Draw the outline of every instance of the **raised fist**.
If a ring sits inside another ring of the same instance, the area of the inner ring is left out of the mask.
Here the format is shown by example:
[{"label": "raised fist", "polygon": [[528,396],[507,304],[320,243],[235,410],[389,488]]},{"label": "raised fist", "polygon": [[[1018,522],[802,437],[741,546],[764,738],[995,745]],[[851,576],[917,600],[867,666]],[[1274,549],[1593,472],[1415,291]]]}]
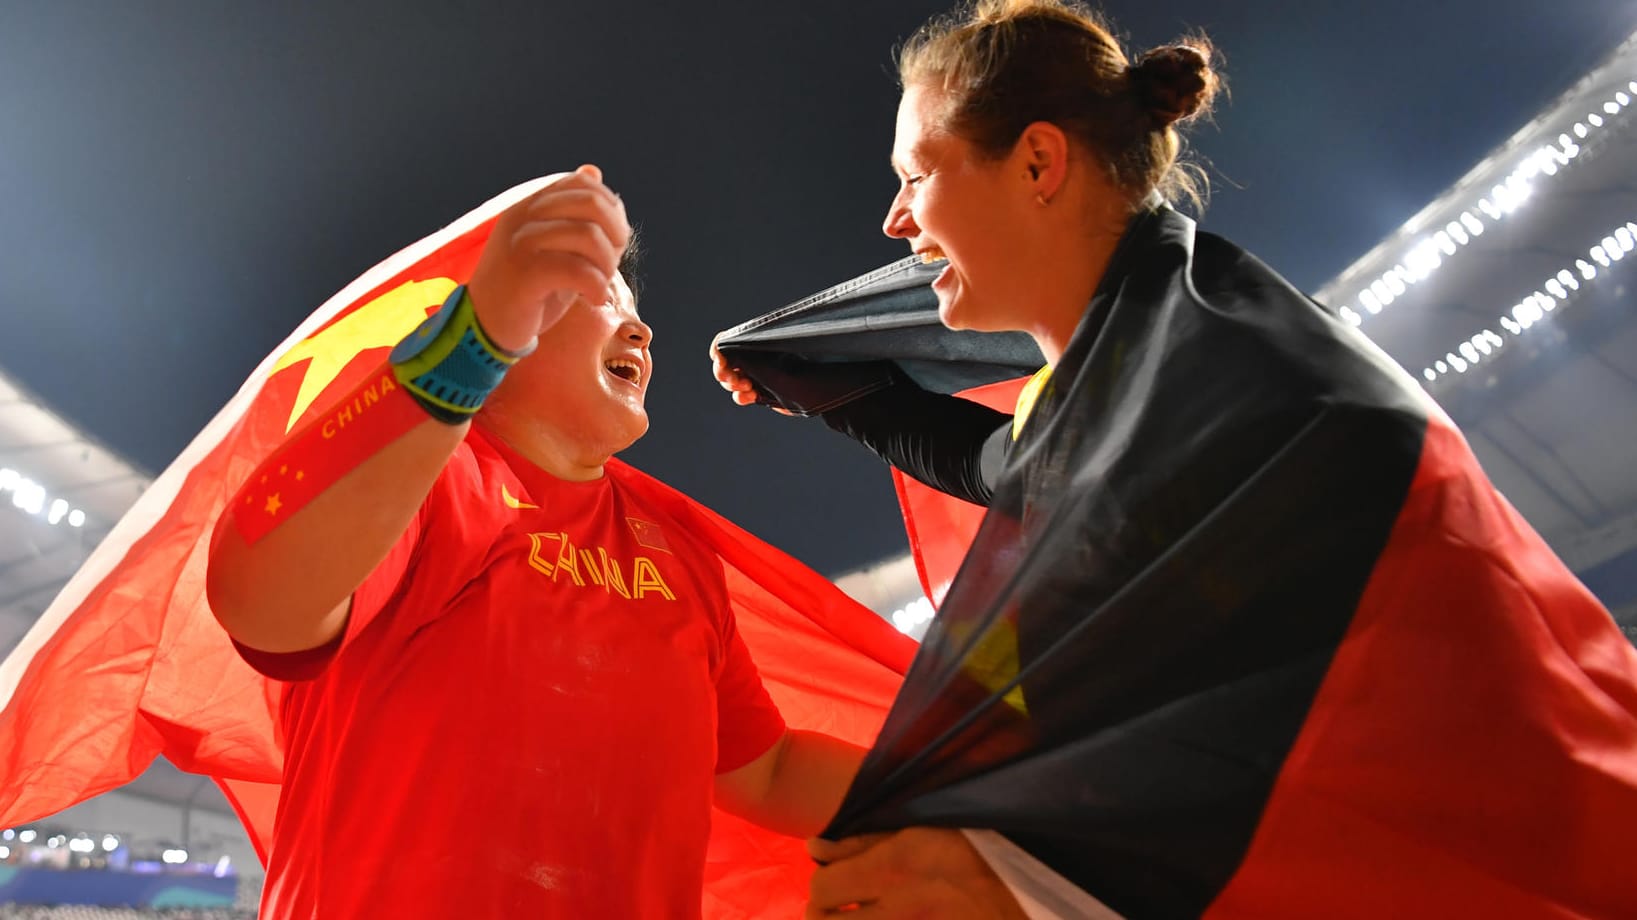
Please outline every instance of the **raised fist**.
[{"label": "raised fist", "polygon": [[587,164],[553,182],[506,210],[499,218],[467,286],[481,326],[495,344],[509,351],[526,351],[542,331],[553,325],[578,295],[593,303],[605,302],[631,232],[623,202],[603,184],[601,170]]}]

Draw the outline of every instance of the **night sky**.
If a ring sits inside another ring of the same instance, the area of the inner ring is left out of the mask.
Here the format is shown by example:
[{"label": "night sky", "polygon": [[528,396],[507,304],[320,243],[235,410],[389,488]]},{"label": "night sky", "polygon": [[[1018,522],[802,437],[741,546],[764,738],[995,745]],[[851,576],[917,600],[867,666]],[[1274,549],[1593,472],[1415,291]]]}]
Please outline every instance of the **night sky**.
[{"label": "night sky", "polygon": [[[710,377],[704,355],[713,332],[908,252],[878,230],[896,183],[887,165],[896,95],[890,49],[944,3],[896,1],[539,4],[0,1],[0,365],[64,416],[150,472],[161,470],[304,315],[364,269],[514,183],[590,161],[600,164],[648,239],[643,314],[656,331],[656,380],[650,395],[651,434],[624,456],[831,575],[904,549],[885,467],[820,424],[733,406]],[[1438,194],[1637,28],[1632,0],[1379,0],[1370,4],[1111,0],[1104,7],[1140,49],[1202,27],[1224,51],[1232,97],[1193,140],[1210,165],[1215,194],[1204,225],[1250,248],[1302,287],[1314,290]]]}]

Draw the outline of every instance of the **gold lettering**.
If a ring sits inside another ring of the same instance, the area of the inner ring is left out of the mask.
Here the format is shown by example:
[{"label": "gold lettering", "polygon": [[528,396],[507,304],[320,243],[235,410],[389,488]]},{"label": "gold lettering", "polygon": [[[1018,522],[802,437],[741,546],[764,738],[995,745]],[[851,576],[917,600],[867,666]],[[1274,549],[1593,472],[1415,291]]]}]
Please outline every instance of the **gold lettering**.
[{"label": "gold lettering", "polygon": [[596,585],[607,589],[604,579],[598,568],[596,559],[590,550],[580,549],[579,554],[585,565],[586,576]]},{"label": "gold lettering", "polygon": [[[631,563],[631,577],[628,582],[619,560],[601,546],[590,549],[582,549],[575,546],[566,532],[529,533],[530,550],[527,560],[529,566],[556,581],[563,574],[578,587],[594,586],[627,599],[641,599],[650,594],[654,594],[674,602],[676,596],[653,561],[649,557],[637,556]],[[555,548],[545,546],[547,541],[556,541]]]},{"label": "gold lettering", "polygon": [[558,535],[561,541],[557,560],[555,564],[557,572],[553,577],[555,582],[557,576],[566,571],[577,586],[585,587],[585,583],[579,572],[576,556],[576,549],[565,532]]},{"label": "gold lettering", "polygon": [[323,438],[332,439],[349,423],[361,416],[368,408],[385,399],[388,392],[397,389],[393,376],[389,373],[384,375],[361,392],[354,395],[351,403],[340,406],[334,414],[323,421],[321,431]]},{"label": "gold lettering", "polygon": [[611,557],[603,547],[598,547],[598,552],[601,559],[604,579],[606,583],[605,588],[610,588],[621,596],[628,599],[632,596],[627,587],[617,559]]},{"label": "gold lettering", "polygon": [[559,535],[550,533],[530,533],[531,550],[528,560],[530,566],[548,576],[554,577],[555,571],[554,566],[544,558],[541,552],[543,538],[548,538],[556,539]]},{"label": "gold lettering", "polygon": [[647,592],[658,591],[666,600],[675,601],[676,597],[664,581],[657,568],[649,558],[639,555],[633,562],[633,582],[632,593],[635,599],[642,599]]}]

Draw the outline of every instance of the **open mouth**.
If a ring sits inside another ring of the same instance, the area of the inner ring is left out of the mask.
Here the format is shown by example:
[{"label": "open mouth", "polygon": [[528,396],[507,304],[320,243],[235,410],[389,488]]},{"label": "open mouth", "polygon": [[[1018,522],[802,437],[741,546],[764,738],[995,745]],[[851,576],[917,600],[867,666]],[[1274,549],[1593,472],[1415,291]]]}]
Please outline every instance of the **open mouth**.
[{"label": "open mouth", "polygon": [[947,256],[940,247],[933,246],[918,252],[924,264],[929,264],[941,261],[947,261]]},{"label": "open mouth", "polygon": [[605,362],[605,368],[611,374],[631,384],[639,384],[641,377],[641,368],[638,363],[629,359],[617,358]]}]

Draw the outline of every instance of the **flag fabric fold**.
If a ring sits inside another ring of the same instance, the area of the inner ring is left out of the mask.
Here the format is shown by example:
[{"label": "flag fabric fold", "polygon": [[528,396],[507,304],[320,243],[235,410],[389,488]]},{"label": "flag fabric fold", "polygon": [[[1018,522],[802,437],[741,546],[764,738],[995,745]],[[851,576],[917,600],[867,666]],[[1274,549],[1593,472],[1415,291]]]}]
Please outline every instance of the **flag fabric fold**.
[{"label": "flag fabric fold", "polygon": [[[498,213],[555,180],[548,176],[510,190],[374,267],[323,305],[273,353],[118,524],[0,667],[0,823],[10,826],[38,819],[129,781],[161,754],[185,770],[213,777],[227,793],[264,861],[272,831],[283,760],[278,714],[284,686],[254,673],[237,655],[205,604],[204,575],[212,527],[237,485],[294,429],[378,367],[388,349],[438,307],[455,283],[468,277]],[[816,574],[690,499],[616,460],[609,472],[664,498],[676,519],[689,522],[721,559],[741,633],[770,693],[792,727],[823,731],[865,745],[874,738],[914,649],[913,643]],[[800,915],[811,865],[801,841],[782,838],[717,811],[709,856],[705,917],[725,919]]]},{"label": "flag fabric fold", "polygon": [[[1622,851],[1637,816],[1637,653],[1597,602],[1485,479],[1461,435],[1419,386],[1375,347],[1243,251],[1164,207],[1135,218],[1081,324],[1039,395],[999,474],[986,515],[899,479],[912,540],[939,611],[882,731],[826,837],[925,825],[995,830],[1120,914],[1142,917],[1453,916],[1637,916],[1637,893]],[[722,350],[783,404],[807,404],[802,368],[819,368],[816,406],[870,397],[867,385],[838,393],[829,380],[892,358],[824,330],[801,334],[809,307],[831,310],[874,274],[748,324],[776,354],[754,359],[787,375],[764,380],[727,335]],[[926,302],[900,290],[851,316],[849,336],[866,340],[899,320],[879,315]],[[1008,385],[978,377],[920,384],[947,395],[988,383],[991,405]]]},{"label": "flag fabric fold", "polygon": [[885,266],[722,332],[716,341],[721,352],[756,382],[765,403],[803,416],[822,412],[886,386],[895,370],[924,389],[951,394],[1032,373],[1042,362],[1038,348],[1028,336],[1019,333],[989,334],[949,330],[939,321],[937,301],[929,286],[940,269],[913,256]]}]

